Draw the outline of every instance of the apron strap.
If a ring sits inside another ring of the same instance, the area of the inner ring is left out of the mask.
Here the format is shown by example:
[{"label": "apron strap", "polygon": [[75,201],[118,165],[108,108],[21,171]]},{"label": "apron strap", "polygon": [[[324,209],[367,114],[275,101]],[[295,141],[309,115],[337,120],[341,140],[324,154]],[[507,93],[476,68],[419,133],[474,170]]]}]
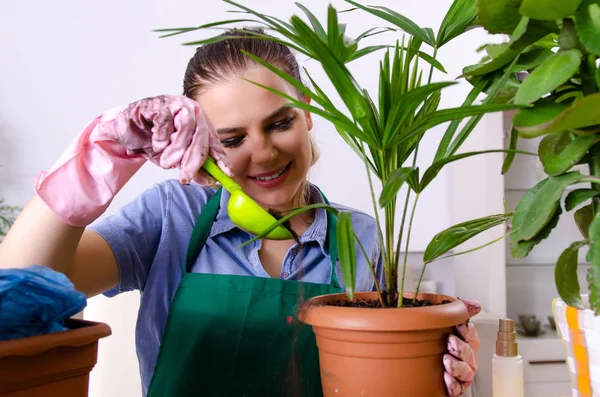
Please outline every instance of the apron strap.
[{"label": "apron strap", "polygon": [[[216,218],[219,209],[222,190],[220,187],[215,194],[209,199],[206,205],[202,210],[195,224],[188,246],[186,257],[186,272],[190,272],[200,252],[204,246],[209,235],[213,223]],[[325,243],[328,249],[332,265],[332,271],[330,280],[330,284],[335,287],[341,288],[335,271],[338,253],[336,232],[337,220],[335,215],[326,210],[327,218],[327,234]],[[326,204],[330,205],[330,203],[324,194],[319,190]]]},{"label": "apron strap", "polygon": [[210,233],[212,225],[217,215],[220,203],[222,188],[219,188],[215,194],[209,199],[206,205],[202,210],[195,224],[188,246],[186,257],[186,273],[191,271],[192,268]]}]

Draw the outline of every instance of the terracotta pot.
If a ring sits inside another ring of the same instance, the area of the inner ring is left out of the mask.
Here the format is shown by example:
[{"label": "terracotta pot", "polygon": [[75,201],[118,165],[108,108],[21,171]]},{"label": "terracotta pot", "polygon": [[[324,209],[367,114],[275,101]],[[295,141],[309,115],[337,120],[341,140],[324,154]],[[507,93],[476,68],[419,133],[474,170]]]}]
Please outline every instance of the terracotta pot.
[{"label": "terracotta pot", "polygon": [[111,334],[110,328],[106,324],[74,319],[70,319],[67,324],[70,330],[47,334],[4,341],[0,341],[0,397],[40,397],[57,396],[82,397],[88,395],[89,373],[96,364],[98,340]]},{"label": "terracotta pot", "polygon": [[552,306],[558,333],[565,346],[568,368],[571,376],[572,396],[577,397],[600,397],[600,318],[589,307],[589,295],[582,295],[582,299],[585,309],[581,310],[567,305],[563,300],[558,298],[554,300]]},{"label": "terracotta pot", "polygon": [[[316,297],[309,300],[299,313],[299,319],[313,327],[319,350],[321,377],[324,397],[388,397],[444,397],[446,393],[443,377],[443,356],[447,349],[447,339],[453,327],[466,322],[469,317],[465,305],[451,296],[432,294],[419,294],[418,298],[438,303],[448,299],[451,303],[419,308],[359,308],[330,306],[325,303],[337,300],[349,300],[345,294],[335,294]],[[377,293],[357,293],[356,297],[368,300],[377,299]],[[415,295],[406,293],[405,297],[411,298]]]}]

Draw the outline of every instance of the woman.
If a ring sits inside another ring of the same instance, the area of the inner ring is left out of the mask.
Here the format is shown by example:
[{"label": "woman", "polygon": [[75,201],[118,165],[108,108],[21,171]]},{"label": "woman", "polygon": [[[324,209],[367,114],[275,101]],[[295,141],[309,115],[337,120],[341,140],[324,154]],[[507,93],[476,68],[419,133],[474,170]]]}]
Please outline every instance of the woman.
[{"label": "woman", "polygon": [[[293,320],[294,309],[301,300],[324,293],[341,292],[339,267],[333,272],[337,254],[329,234],[335,220],[319,209],[292,218],[289,223],[300,239],[302,249],[293,241],[263,240],[238,248],[252,236],[234,225],[227,214],[228,192],[213,188],[211,177],[199,170],[208,155],[263,207],[283,211],[303,204],[328,201],[318,188],[305,180],[318,155],[309,133],[313,126],[312,114],[284,106],[286,99],[247,81],[251,80],[308,101],[288,83],[242,54],[243,49],[278,66],[300,80],[298,64],[288,48],[276,43],[249,38],[232,39],[198,48],[184,75],[184,96],[163,96],[148,98],[105,112],[90,122],[50,170],[39,174],[35,184],[36,195],[22,212],[0,247],[0,267],[24,267],[36,262],[67,274],[77,288],[89,297],[102,293],[109,296],[136,289],[141,292],[141,304],[135,333],[144,396],[175,396],[196,394],[233,396],[284,395],[318,396],[321,392],[316,349],[311,331]],[[449,395],[460,395],[472,381],[476,368],[478,340],[472,325],[459,327],[459,332],[472,346],[451,335],[444,362]],[[179,168],[179,182],[168,180],[149,189],[114,215],[95,222],[125,183],[148,160],[166,169]],[[376,267],[380,283],[384,283],[375,221],[364,213],[353,211],[354,228]],[[374,282],[365,259],[357,267],[357,290],[373,290]]]}]

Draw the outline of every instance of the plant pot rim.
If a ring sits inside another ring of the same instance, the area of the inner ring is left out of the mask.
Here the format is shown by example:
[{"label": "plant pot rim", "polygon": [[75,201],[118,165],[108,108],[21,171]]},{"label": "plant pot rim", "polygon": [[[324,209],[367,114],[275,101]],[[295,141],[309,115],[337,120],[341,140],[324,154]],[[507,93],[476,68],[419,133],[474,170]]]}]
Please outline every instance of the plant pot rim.
[{"label": "plant pot rim", "polygon": [[[345,293],[339,293],[317,296],[310,299],[299,309],[298,318],[305,323],[317,327],[363,331],[412,331],[444,328],[467,322],[469,317],[466,305],[455,297],[439,294],[419,293],[417,298],[434,302],[451,301],[450,303],[421,307],[399,308],[361,308],[324,305],[324,303],[336,300],[349,300]],[[363,299],[377,299],[377,292],[359,292],[354,295]],[[415,293],[403,293],[404,297],[412,298]]]},{"label": "plant pot rim", "polygon": [[0,341],[0,358],[11,356],[30,356],[37,355],[54,348],[59,347],[79,347],[94,343],[99,339],[111,335],[111,329],[107,324],[85,320],[72,318],[65,321],[69,329],[62,331],[2,341]]}]

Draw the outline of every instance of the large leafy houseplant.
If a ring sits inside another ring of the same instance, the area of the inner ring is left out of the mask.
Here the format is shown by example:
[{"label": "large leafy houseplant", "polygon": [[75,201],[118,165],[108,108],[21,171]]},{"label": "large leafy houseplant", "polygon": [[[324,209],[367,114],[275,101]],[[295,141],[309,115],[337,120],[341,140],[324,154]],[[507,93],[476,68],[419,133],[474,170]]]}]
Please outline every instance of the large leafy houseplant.
[{"label": "large leafy houseplant", "polygon": [[[476,25],[477,11],[473,0],[454,0],[436,34],[431,28],[422,28],[405,16],[387,7],[367,6],[351,0],[346,0],[352,12],[365,12],[376,16],[392,25],[384,28],[373,27],[350,39],[346,34],[346,25],[340,22],[340,12],[329,4],[326,23],[321,23],[314,13],[300,3],[295,3],[305,16],[293,15],[288,22],[252,9],[230,0],[223,0],[244,17],[212,22],[196,27],[161,29],[165,37],[212,28],[228,28],[236,24],[252,24],[263,29],[268,35],[255,30],[243,32],[261,39],[277,41],[317,61],[323,68],[337,95],[345,106],[345,113],[307,72],[312,88],[308,88],[283,71],[251,54],[247,55],[279,75],[311,99],[311,105],[277,91],[289,100],[289,105],[318,115],[331,122],[344,140],[365,163],[374,209],[379,230],[386,284],[385,291],[377,285],[378,299],[382,307],[401,307],[411,301],[403,297],[412,224],[419,197],[447,164],[468,157],[491,152],[500,152],[504,149],[462,153],[457,152],[485,114],[514,108],[519,106],[492,103],[511,77],[511,72],[483,76],[476,82],[460,107],[439,109],[442,90],[457,82],[432,82],[433,68],[446,72],[437,57],[439,49]],[[425,251],[417,292],[427,265],[479,233],[505,222],[512,214],[498,214],[457,225],[435,236]],[[361,243],[355,238],[349,212],[338,211],[330,206],[315,204],[298,209],[284,216],[279,224],[302,211],[320,207],[335,213],[338,218],[337,235],[340,261],[346,292],[351,300],[354,296],[356,259],[355,246]],[[379,90],[374,98],[363,88],[347,67],[348,63],[367,55],[377,55],[383,52],[373,70],[379,70]],[[450,122],[439,144],[432,164],[424,171],[416,167],[419,145],[426,132],[432,128]],[[359,46],[366,37],[403,31],[393,47],[386,44]],[[219,35],[184,44],[195,46],[233,38]],[[381,182],[382,190],[378,199],[374,192],[372,174]],[[405,183],[408,187],[406,196],[398,200],[399,190]],[[473,105],[484,90],[487,95],[481,104]],[[400,225],[396,225],[396,212],[402,210]],[[383,221],[378,215],[378,208],[383,208]],[[400,258],[403,242],[405,255]],[[422,71],[423,63],[427,64],[428,70]],[[410,209],[411,195],[415,198]],[[399,238],[393,238],[397,229]],[[508,149],[512,154],[519,151]],[[430,51],[422,50],[426,45]]]},{"label": "large leafy houseplant", "polygon": [[[386,287],[379,286],[374,267],[352,228],[351,213],[323,204],[314,204],[290,211],[278,221],[280,225],[303,210],[324,208],[337,216],[337,246],[346,294],[334,294],[311,298],[298,311],[299,321],[312,326],[317,341],[323,393],[326,397],[363,395],[367,396],[404,395],[429,397],[446,395],[442,360],[451,328],[468,320],[465,305],[453,297],[418,293],[426,265],[442,257],[470,238],[509,219],[512,214],[499,214],[456,225],[436,235],[426,249],[416,293],[405,292],[408,253],[415,211],[420,196],[447,164],[468,157],[505,149],[459,153],[460,148],[486,113],[518,108],[518,104],[492,104],[511,77],[509,70],[499,76],[484,76],[476,82],[460,107],[440,109],[442,90],[456,82],[432,82],[433,68],[445,70],[437,58],[438,50],[476,24],[477,10],[473,0],[454,0],[438,31],[421,27],[396,11],[385,7],[365,6],[352,0],[346,0],[351,12],[363,12],[377,16],[392,26],[371,28],[350,39],[339,12],[330,5],[327,9],[327,20],[323,24],[311,10],[299,3],[300,15],[294,15],[286,22],[229,0],[223,0],[243,15],[239,18],[213,22],[197,27],[162,30],[169,36],[211,28],[228,28],[238,23],[257,25],[264,30],[249,30],[238,36],[215,36],[185,44],[198,45],[250,35],[260,39],[277,41],[314,60],[323,68],[333,92],[328,92],[306,71],[311,88],[305,86],[285,72],[250,53],[245,54],[290,83],[311,100],[307,102],[265,86],[260,86],[285,97],[291,106],[311,112],[331,122],[340,136],[365,164],[378,231]],[[379,76],[379,91],[372,97],[348,68],[348,63],[365,56],[378,57],[373,69]],[[448,123],[432,163],[423,171],[416,166],[420,143],[430,128]],[[378,292],[355,292],[356,257],[362,253],[371,268]],[[396,33],[395,45],[389,45],[387,40],[375,45],[364,45],[364,38]],[[350,306],[366,304],[374,309],[346,307],[342,300],[351,301]],[[381,194],[376,198],[374,180],[381,182]],[[402,186],[408,186],[405,197],[398,197]],[[481,104],[474,103],[484,91],[486,96]],[[396,224],[396,211],[401,211],[400,224]],[[274,226],[254,238],[262,238]],[[408,309],[394,307],[427,306]],[[383,208],[383,220],[378,214]]]},{"label": "large leafy houseplant", "polygon": [[[507,36],[504,43],[485,47],[487,55],[482,63],[464,68],[464,74],[473,83],[511,72],[511,77],[503,86],[498,101],[526,106],[514,115],[510,146],[516,147],[518,138],[530,139],[541,137],[538,149],[538,155],[547,177],[526,192],[516,208],[510,238],[510,251],[514,258],[526,257],[535,246],[549,236],[563,212],[571,212],[581,233],[563,252],[557,260],[555,271],[556,286],[561,298],[570,306],[580,309],[584,308],[577,274],[579,249],[588,246],[587,260],[592,264],[587,274],[590,304],[596,315],[600,314],[600,185],[600,70],[598,66],[600,55],[600,0],[477,0],[479,20],[487,32]],[[511,160],[509,155],[504,171],[508,170]],[[581,173],[585,167],[590,173]]]}]

